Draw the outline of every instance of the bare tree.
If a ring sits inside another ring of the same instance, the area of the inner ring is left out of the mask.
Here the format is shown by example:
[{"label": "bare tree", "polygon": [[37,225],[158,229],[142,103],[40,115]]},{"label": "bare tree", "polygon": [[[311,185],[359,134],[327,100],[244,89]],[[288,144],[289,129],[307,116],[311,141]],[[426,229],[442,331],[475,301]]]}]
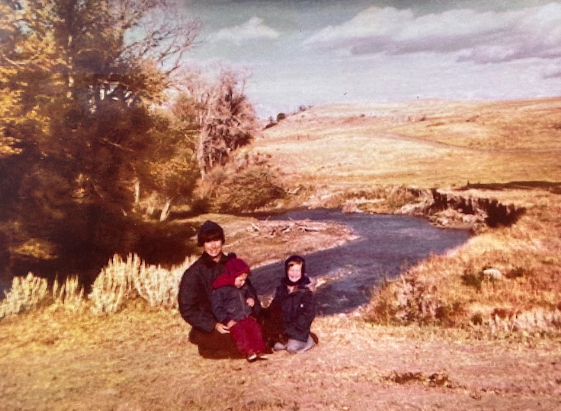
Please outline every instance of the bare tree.
[{"label": "bare tree", "polygon": [[218,165],[224,165],[228,159],[231,152],[251,142],[258,130],[255,112],[253,106],[245,94],[246,77],[230,69],[223,69],[215,80],[207,80],[200,73],[194,72],[184,75],[180,83],[180,89],[191,98],[199,130],[198,140],[196,146],[196,156],[202,179],[213,168]]}]

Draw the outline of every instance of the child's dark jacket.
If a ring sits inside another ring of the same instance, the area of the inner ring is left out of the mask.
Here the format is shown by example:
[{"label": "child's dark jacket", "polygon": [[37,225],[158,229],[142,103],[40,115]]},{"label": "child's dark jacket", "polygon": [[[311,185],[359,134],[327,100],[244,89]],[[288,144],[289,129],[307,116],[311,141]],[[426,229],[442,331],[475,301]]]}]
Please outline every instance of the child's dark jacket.
[{"label": "child's dark jacket", "polygon": [[288,292],[287,286],[284,281],[277,287],[274,298],[270,306],[272,312],[281,312],[284,334],[289,338],[307,342],[310,332],[311,325],[316,315],[316,310],[315,299],[312,290],[308,287],[309,280],[297,286],[297,289],[291,293]]},{"label": "child's dark jacket", "polygon": [[[255,290],[248,279],[243,286],[238,289],[234,284],[232,278],[228,278],[225,274],[221,274],[216,280],[213,285],[213,290],[211,296],[211,300],[213,312],[218,322],[226,325],[230,320],[239,321],[252,315],[256,316],[260,313],[261,306]],[[254,307],[249,307],[246,302],[247,298],[252,298],[255,302]]]}]

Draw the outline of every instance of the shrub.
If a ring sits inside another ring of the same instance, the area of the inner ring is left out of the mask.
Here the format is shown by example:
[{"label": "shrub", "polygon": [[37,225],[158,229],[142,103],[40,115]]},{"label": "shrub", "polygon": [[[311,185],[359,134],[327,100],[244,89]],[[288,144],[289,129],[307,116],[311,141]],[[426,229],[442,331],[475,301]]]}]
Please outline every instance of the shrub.
[{"label": "shrub", "polygon": [[461,277],[463,285],[475,288],[477,291],[481,291],[482,287],[483,276],[479,274],[476,274],[466,271]]},{"label": "shrub", "polygon": [[194,258],[188,258],[182,265],[173,267],[169,270],[165,269],[160,266],[147,265],[143,263],[133,279],[135,288],[139,296],[146,300],[151,307],[159,307],[167,309],[177,308],[178,304],[177,297],[179,290],[179,284],[185,269],[194,262]]},{"label": "shrub", "polygon": [[269,168],[265,166],[251,166],[237,173],[229,174],[226,179],[221,185],[217,187],[214,202],[217,211],[224,212],[244,212],[253,211],[259,208],[267,205],[274,201],[284,197],[285,191]]},{"label": "shrub", "polygon": [[[125,306],[128,301],[138,298],[146,300],[151,307],[158,307],[169,309],[177,308],[177,298],[180,280],[185,270],[194,262],[195,257],[187,257],[182,264],[166,269],[159,266],[148,265],[135,254],[130,254],[125,261],[119,255],[115,255],[102,270],[93,285],[92,290],[87,299],[84,298],[84,289],[80,285],[77,276],[67,278],[64,283],[60,285],[56,279],[53,284],[50,310],[56,310],[60,308],[73,313],[82,313],[87,307],[94,315],[111,314],[117,312]],[[18,277],[14,278],[11,290],[6,294],[6,298],[0,302],[0,319],[6,316],[20,313],[26,310],[37,307],[39,303],[47,299],[48,293],[47,279],[37,278],[30,272],[27,277],[23,278]]]},{"label": "shrub", "polygon": [[6,293],[6,298],[0,302],[0,318],[10,315],[17,314],[36,306],[47,296],[47,280],[33,276],[33,273],[28,273],[27,277],[14,277],[10,291]]},{"label": "shrub", "polygon": [[86,306],[86,302],[84,299],[84,288],[79,285],[78,277],[74,276],[75,277],[68,277],[62,285],[59,285],[58,280],[55,280],[52,290],[53,302],[52,308],[55,309],[59,308],[76,313],[82,312]]},{"label": "shrub", "polygon": [[126,300],[132,298],[135,293],[133,285],[133,279],[137,274],[140,268],[140,259],[135,255],[129,255],[126,262],[122,260],[120,256],[116,255],[108,263],[107,267],[103,269],[94,282],[91,293],[88,297],[92,302],[91,312],[97,315],[114,313],[120,310]]},{"label": "shrub", "polygon": [[91,310],[95,315],[110,314],[119,311],[128,301],[139,297],[145,299],[152,307],[173,308],[177,307],[177,297],[180,279],[186,268],[192,264],[194,258],[188,258],[180,265],[167,270],[159,266],[147,265],[135,254],[128,256],[126,261],[116,254],[109,262],[108,266],[104,268],[94,283],[92,291],[89,297],[93,304]]}]

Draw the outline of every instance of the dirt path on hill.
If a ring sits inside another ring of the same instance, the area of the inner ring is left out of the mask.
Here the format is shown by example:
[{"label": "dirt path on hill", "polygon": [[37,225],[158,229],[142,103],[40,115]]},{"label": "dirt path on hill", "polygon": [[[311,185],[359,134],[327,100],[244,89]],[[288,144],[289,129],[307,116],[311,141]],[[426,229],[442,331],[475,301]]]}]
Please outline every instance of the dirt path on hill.
[{"label": "dirt path on hill", "polygon": [[419,137],[414,137],[391,133],[380,133],[376,137],[391,139],[401,141],[407,141],[422,144],[428,147],[448,148],[460,151],[492,153],[518,153],[531,152],[536,153],[561,152],[561,149],[555,148],[523,148],[503,149],[491,148],[471,147],[456,145],[438,141],[431,140]]}]

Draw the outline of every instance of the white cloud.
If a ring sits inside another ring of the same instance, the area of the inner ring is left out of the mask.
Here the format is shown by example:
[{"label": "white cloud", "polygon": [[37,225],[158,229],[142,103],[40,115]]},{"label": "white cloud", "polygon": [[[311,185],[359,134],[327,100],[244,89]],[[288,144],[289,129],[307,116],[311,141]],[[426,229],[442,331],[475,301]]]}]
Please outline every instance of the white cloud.
[{"label": "white cloud", "polygon": [[561,79],[561,60],[558,61],[553,63],[543,68],[543,78],[546,79],[557,79],[557,78]]},{"label": "white cloud", "polygon": [[274,29],[266,25],[261,18],[254,16],[244,23],[240,25],[224,28],[215,33],[214,33],[209,36],[209,40],[213,42],[224,41],[229,41],[239,46],[244,42],[249,40],[264,39],[274,39],[278,38],[280,34]]},{"label": "white cloud", "polygon": [[394,55],[424,52],[435,53],[453,53],[461,61],[469,61],[480,64],[512,61],[529,58],[536,58],[556,60],[561,58],[561,3],[551,3],[538,7],[529,7],[513,11],[495,12],[480,12],[469,9],[450,10],[441,13],[416,16],[411,10],[399,10],[389,7],[383,8],[373,7],[363,11],[352,19],[340,25],[327,27],[316,33],[304,42],[305,46],[323,49],[341,50],[354,55],[383,53]]}]

